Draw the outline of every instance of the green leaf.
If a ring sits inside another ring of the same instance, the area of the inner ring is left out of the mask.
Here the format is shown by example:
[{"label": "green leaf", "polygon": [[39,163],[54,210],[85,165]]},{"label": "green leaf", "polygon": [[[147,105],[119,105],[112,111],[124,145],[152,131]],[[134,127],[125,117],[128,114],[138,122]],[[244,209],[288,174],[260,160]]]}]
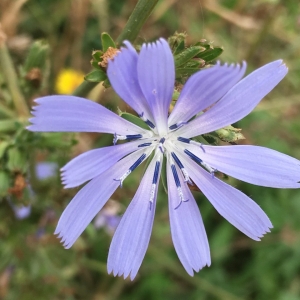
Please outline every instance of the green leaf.
[{"label": "green leaf", "polygon": [[85,80],[91,82],[101,82],[107,79],[107,75],[106,74],[103,70],[99,69],[100,70],[94,70],[85,76]]},{"label": "green leaf", "polygon": [[119,110],[119,116],[120,116],[130,122],[142,128],[149,130],[149,128],[147,124],[142,120],[138,117],[132,114],[125,112],[123,112]]},{"label": "green leaf", "polygon": [[104,34],[103,32],[101,36],[102,46],[103,52],[106,52],[107,51],[109,47],[116,48],[116,47],[115,43],[111,37],[108,33],[104,32]]},{"label": "green leaf", "polygon": [[200,53],[195,57],[200,58],[207,62],[209,62],[215,59],[222,54],[223,50],[222,48],[218,47],[214,48],[212,48],[204,51]]},{"label": "green leaf", "polygon": [[191,46],[183,51],[179,54],[174,56],[175,63],[176,68],[185,64],[201,52],[202,52],[206,49],[204,47],[198,46]]}]

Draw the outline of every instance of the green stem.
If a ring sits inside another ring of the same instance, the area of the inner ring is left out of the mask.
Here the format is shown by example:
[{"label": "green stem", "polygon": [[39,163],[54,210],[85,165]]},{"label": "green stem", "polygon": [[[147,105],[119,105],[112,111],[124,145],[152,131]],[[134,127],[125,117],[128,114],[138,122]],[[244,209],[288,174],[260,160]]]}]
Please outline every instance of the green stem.
[{"label": "green stem", "polygon": [[87,95],[98,83],[93,82],[83,81],[76,89],[73,93],[74,96],[83,97]]},{"label": "green stem", "polygon": [[[125,39],[133,43],[138,35],[140,30],[147,19],[150,15],[158,1],[159,0],[139,0],[123,30],[119,36],[116,41],[119,46]],[[74,96],[84,97],[98,84],[95,83],[84,81],[73,93]]]},{"label": "green stem", "polygon": [[29,110],[25,100],[19,88],[17,75],[14,68],[10,55],[6,46],[4,42],[0,43],[0,63],[3,74],[6,81],[12,97],[14,104],[16,110],[19,116],[25,116],[25,117],[29,115]]},{"label": "green stem", "polygon": [[120,44],[125,40],[132,42],[136,39],[143,25],[146,21],[150,15],[154,8],[158,2],[158,0],[139,0],[131,15],[128,20],[127,25],[126,23],[125,27],[117,39],[117,43]]}]

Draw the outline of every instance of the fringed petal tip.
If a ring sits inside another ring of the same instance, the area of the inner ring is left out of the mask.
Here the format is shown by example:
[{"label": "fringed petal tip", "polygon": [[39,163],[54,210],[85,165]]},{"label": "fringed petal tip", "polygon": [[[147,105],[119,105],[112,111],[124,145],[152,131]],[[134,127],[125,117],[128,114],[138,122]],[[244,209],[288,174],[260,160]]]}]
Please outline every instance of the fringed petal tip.
[{"label": "fringed petal tip", "polygon": [[109,275],[113,275],[115,277],[123,277],[125,281],[128,277],[132,282],[134,280],[137,274],[138,273],[133,273],[132,270],[128,272],[124,272],[120,271],[107,268],[107,271]]},{"label": "fringed petal tip", "polygon": [[270,229],[269,228],[267,229],[259,235],[257,237],[253,236],[247,235],[248,236],[255,241],[256,241],[260,242],[263,237],[268,233],[270,232]]},{"label": "fringed petal tip", "polygon": [[63,233],[57,229],[56,229],[54,233],[54,234],[56,237],[58,239],[65,249],[70,249],[74,243],[73,241],[73,243],[69,241],[67,241],[67,237],[64,237]]},{"label": "fringed petal tip", "polygon": [[256,241],[261,241],[262,238],[268,233],[270,233],[273,226],[269,219],[264,218],[266,219],[264,220],[260,220],[265,224],[262,224],[258,227],[254,228],[254,225],[252,229],[253,230],[248,230],[244,231],[243,228],[235,226],[239,229],[239,230],[252,239]]}]

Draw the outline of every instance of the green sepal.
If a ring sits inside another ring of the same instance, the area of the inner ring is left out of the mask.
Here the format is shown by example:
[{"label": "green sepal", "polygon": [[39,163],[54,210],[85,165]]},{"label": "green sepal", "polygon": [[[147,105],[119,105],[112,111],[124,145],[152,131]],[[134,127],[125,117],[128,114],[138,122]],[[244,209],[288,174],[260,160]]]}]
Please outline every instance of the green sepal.
[{"label": "green sepal", "polygon": [[178,100],[179,96],[180,96],[180,92],[179,92],[176,90],[173,91],[172,100]]},{"label": "green sepal", "polygon": [[25,172],[27,169],[27,160],[25,156],[23,155],[24,153],[24,151],[22,152],[18,149],[14,147],[12,148],[11,148],[7,151],[8,157],[8,161],[6,165],[7,169],[13,172],[18,172],[25,173]]},{"label": "green sepal", "polygon": [[111,87],[111,85],[109,80],[107,77],[107,79],[103,81],[103,85],[106,89],[110,87]]},{"label": "green sepal", "polygon": [[99,70],[103,70],[103,68],[99,65],[102,61],[103,51],[99,50],[94,50],[92,53],[92,59],[90,63],[91,63],[91,64],[94,68]]},{"label": "green sepal", "polygon": [[132,114],[125,112],[123,112],[119,110],[118,112],[119,116],[132,123],[144,129],[149,130],[149,128],[148,126],[143,120],[136,116]]},{"label": "green sepal", "polygon": [[174,50],[174,55],[177,55],[185,49],[185,42],[182,40],[177,46]]},{"label": "green sepal", "polygon": [[210,62],[214,60],[223,53],[223,48],[219,47],[212,48],[212,45],[211,48],[204,51],[196,55],[197,58],[199,58],[203,59],[206,63]]},{"label": "green sepal", "polygon": [[192,75],[200,70],[199,68],[180,68],[176,69],[176,78],[184,77],[188,77]]},{"label": "green sepal", "polygon": [[101,82],[107,79],[107,75],[106,74],[103,70],[99,69],[98,70],[94,70],[86,75],[84,79],[87,81],[92,82]]},{"label": "green sepal", "polygon": [[197,68],[198,70],[203,66],[205,65],[205,61],[201,59],[197,59],[199,58],[195,59],[192,59],[194,60],[190,61],[186,64],[186,68]]},{"label": "green sepal", "polygon": [[0,197],[3,197],[7,195],[9,187],[10,187],[10,177],[6,172],[2,171],[0,171]]},{"label": "green sepal", "polygon": [[116,44],[115,43],[109,34],[105,32],[104,31],[101,35],[102,47],[103,52],[106,52],[107,51],[109,47],[116,48]]},{"label": "green sepal", "polygon": [[92,60],[91,63],[92,67],[99,70],[103,70],[102,69],[99,64],[98,62]]},{"label": "green sepal", "polygon": [[168,42],[172,51],[175,55],[178,54],[185,49],[185,40],[187,36],[187,34],[186,33],[182,33],[174,32],[176,33],[172,36],[168,38]]},{"label": "green sepal", "polygon": [[246,139],[245,138],[241,132],[241,129],[237,128],[234,128],[234,127],[230,125],[215,131],[215,132],[220,139],[221,140],[228,143],[235,142],[242,139]]},{"label": "green sepal", "polygon": [[92,56],[94,61],[99,62],[103,61],[102,60],[103,51],[99,50],[96,50],[92,52]]},{"label": "green sepal", "polygon": [[191,46],[183,51],[179,54],[175,55],[174,59],[175,61],[175,67],[179,67],[185,64],[200,53],[206,50],[205,49],[205,48],[201,46]]},{"label": "green sepal", "polygon": [[[241,129],[237,128],[234,128],[234,127],[230,125],[223,128],[210,133],[204,134],[202,136],[209,144],[213,145],[217,145],[220,140],[224,142],[231,143],[233,143],[237,141],[245,138],[241,132]],[[196,137],[199,138],[200,136]]]},{"label": "green sepal", "polygon": [[217,135],[213,132],[214,133],[204,134],[203,133],[202,137],[208,144],[213,145],[217,145],[219,144],[219,140]]}]

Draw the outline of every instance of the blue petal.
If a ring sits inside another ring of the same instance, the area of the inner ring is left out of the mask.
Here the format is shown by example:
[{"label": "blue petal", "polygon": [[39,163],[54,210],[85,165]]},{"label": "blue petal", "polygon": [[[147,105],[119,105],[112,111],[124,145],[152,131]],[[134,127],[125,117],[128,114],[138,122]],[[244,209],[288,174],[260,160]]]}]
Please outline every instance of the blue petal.
[{"label": "blue petal", "polygon": [[99,211],[101,210],[104,205],[119,185],[119,182],[113,179],[121,177],[138,158],[144,150],[139,150],[121,160],[108,170],[92,180],[79,191],[66,208],[60,218],[55,232],[62,241],[65,248],[70,248]]},{"label": "blue petal", "polygon": [[[188,201],[181,203],[178,208],[180,201],[176,186],[169,163],[168,162],[167,167],[168,193],[170,221],[172,238],[178,257],[189,275],[193,276],[193,269],[197,272],[205,266],[210,266],[211,262],[208,240],[199,209],[192,194],[187,185],[182,179],[182,176],[180,176],[181,187],[184,195]],[[176,167],[178,174],[180,174],[180,170]]]},{"label": "blue petal", "polygon": [[253,72],[235,85],[225,96],[210,109],[178,130],[178,135],[187,138],[193,137],[204,133],[208,133],[234,123],[238,121],[250,113],[262,99],[282,80],[287,73],[288,69],[282,62],[282,60],[277,60],[262,67]]},{"label": "blue petal", "polygon": [[219,64],[207,69],[198,72],[189,78],[180,94],[180,96],[168,120],[168,125],[171,126],[177,123],[190,121],[189,120],[201,111],[207,108],[223,97],[244,75],[246,68],[246,63],[244,62],[241,67],[238,65],[224,65],[222,66]]},{"label": "blue petal", "polygon": [[187,145],[187,148],[212,167],[228,175],[247,182],[258,185],[277,188],[300,188],[300,161],[294,158],[276,151],[263,147],[243,145],[235,146],[203,146],[204,152],[201,148],[194,145]]},{"label": "blue petal", "polygon": [[171,103],[175,80],[175,68],[173,56],[169,46],[166,40],[161,39],[155,43],[147,44],[143,44],[138,60],[138,77],[140,86],[149,105],[159,133],[163,137],[168,131],[167,120],[169,107]]},{"label": "blue petal", "polygon": [[108,259],[108,273],[113,272],[114,276],[120,276],[124,275],[124,279],[130,274],[131,281],[134,279],[139,269],[146,252],[149,243],[154,217],[157,192],[157,189],[151,209],[149,209],[149,202],[152,185],[152,181],[156,163],[155,159],[153,159],[150,164],[145,174],[135,195],[121,220],[121,221],[115,233],[110,247]]},{"label": "blue petal", "polygon": [[57,132],[98,132],[124,135],[137,134],[142,134],[146,132],[145,130],[123,119],[101,105],[92,101],[86,99],[73,96],[63,96],[48,96],[36,99],[35,102],[40,105],[33,107],[32,114],[35,116],[29,120],[33,124],[26,128],[32,131]]},{"label": "blue petal", "polygon": [[62,180],[65,188],[69,188],[78,186],[87,181],[99,175],[110,168],[118,161],[126,155],[138,149],[138,145],[142,143],[141,141],[135,141],[133,142],[128,142],[123,144],[101,148],[88,151],[80,155],[73,159],[62,168]]},{"label": "blue petal", "polygon": [[108,77],[113,88],[119,96],[139,114],[139,115],[144,114],[144,118],[151,120],[153,123],[153,118],[151,113],[147,102],[140,87],[138,80],[137,71],[137,67],[138,55],[136,51],[131,44],[127,41],[123,42],[128,48],[121,48],[121,53],[118,53],[116,57],[113,60],[109,61],[107,72]]},{"label": "blue petal", "polygon": [[270,231],[269,229],[272,228],[272,224],[267,216],[259,206],[251,199],[243,193],[220,180],[216,177],[212,177],[209,173],[199,166],[193,161],[186,157],[180,155],[180,159],[187,169],[189,174],[194,182],[212,204],[219,213],[233,225],[246,235],[255,240],[259,241],[264,234]]}]

